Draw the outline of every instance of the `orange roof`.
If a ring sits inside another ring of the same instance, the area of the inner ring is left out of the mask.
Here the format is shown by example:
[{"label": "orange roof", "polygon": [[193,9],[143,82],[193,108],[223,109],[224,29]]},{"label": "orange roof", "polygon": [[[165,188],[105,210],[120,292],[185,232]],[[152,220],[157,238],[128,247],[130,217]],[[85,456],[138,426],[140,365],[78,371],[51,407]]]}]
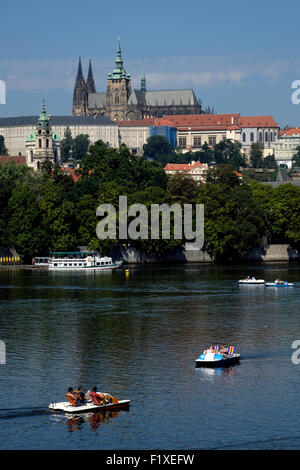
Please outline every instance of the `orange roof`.
[{"label": "orange roof", "polygon": [[207,168],[207,164],[205,164],[198,162],[194,162],[192,163],[180,164],[170,163],[166,164],[166,165],[164,168],[165,171],[181,171],[179,170],[185,171],[189,171],[196,168],[200,167]]},{"label": "orange roof", "polygon": [[19,155],[17,156],[0,156],[0,163],[4,163],[8,161],[13,161],[18,165],[25,165],[26,163],[26,157],[24,156]]},{"label": "orange roof", "polygon": [[162,118],[156,119],[155,124],[158,125],[168,125],[172,124],[172,126],[177,127],[193,127],[197,126],[199,129],[204,127],[207,128],[208,126],[214,128],[219,127],[238,126],[240,114],[237,113],[233,114],[209,114],[187,115],[177,115],[171,116],[169,115]]},{"label": "orange roof", "polygon": [[278,125],[272,116],[250,116],[246,117],[240,117],[239,126],[243,128],[251,127],[255,128],[256,127],[279,127]]},{"label": "orange roof", "polygon": [[291,135],[299,134],[300,136],[300,128],[290,128],[288,129],[283,130],[279,133],[282,135],[293,136]]},{"label": "orange roof", "polygon": [[156,124],[155,123],[155,118],[145,118],[141,120],[115,121],[119,126],[128,127],[126,126],[139,127],[144,127],[152,125]]},{"label": "orange roof", "polygon": [[62,172],[66,175],[71,176],[74,182],[77,182],[79,179],[81,175],[77,175],[75,171],[77,170],[67,167],[61,167]]}]

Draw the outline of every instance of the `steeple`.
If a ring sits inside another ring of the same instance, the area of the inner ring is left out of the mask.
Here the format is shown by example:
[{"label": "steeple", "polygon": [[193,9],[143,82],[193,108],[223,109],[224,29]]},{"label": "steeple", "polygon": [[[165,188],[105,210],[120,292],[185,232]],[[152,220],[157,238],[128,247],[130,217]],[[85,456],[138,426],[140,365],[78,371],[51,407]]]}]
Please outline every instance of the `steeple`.
[{"label": "steeple", "polygon": [[142,92],[146,92],[147,91],[146,88],[146,82],[144,66],[144,61],[143,59],[142,67],[141,84],[141,90]]},{"label": "steeple", "polygon": [[87,113],[88,101],[88,97],[87,86],[83,77],[81,61],[81,57],[79,57],[78,71],[75,83],[73,98],[73,106],[72,115],[86,115]]},{"label": "steeple", "polygon": [[87,80],[86,82],[87,90],[88,93],[96,93],[95,83],[93,77],[91,62],[91,58],[89,61],[89,66]]},{"label": "steeple", "polygon": [[118,38],[117,55],[115,62],[115,68],[113,71],[113,73],[108,75],[109,80],[110,79],[121,79],[123,78],[130,79],[130,74],[126,74],[126,72],[123,65],[123,61],[120,44],[120,38]]}]

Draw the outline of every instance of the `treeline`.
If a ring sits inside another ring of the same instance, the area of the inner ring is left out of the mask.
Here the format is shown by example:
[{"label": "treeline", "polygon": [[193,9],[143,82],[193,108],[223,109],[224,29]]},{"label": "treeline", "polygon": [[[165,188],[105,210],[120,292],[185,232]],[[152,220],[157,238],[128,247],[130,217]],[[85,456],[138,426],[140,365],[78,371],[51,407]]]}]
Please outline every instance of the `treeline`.
[{"label": "treeline", "polygon": [[274,156],[270,155],[263,157],[263,146],[258,143],[252,143],[250,151],[250,161],[248,162],[242,150],[242,146],[240,142],[236,142],[229,139],[224,139],[214,146],[210,146],[205,142],[199,149],[199,151],[189,151],[184,153],[174,150],[165,137],[161,136],[151,136],[143,147],[145,157],[159,161],[164,166],[168,163],[189,163],[193,160],[209,164],[230,164],[236,169],[242,167],[270,169],[276,169],[277,165]]},{"label": "treeline", "polygon": [[206,184],[199,185],[186,174],[175,175],[168,178],[159,162],[132,155],[124,145],[118,150],[110,148],[99,141],[89,147],[88,153],[82,161],[81,169],[77,171],[79,178],[77,182],[62,172],[59,166],[46,162],[42,166],[41,171],[36,173],[26,166],[17,166],[11,161],[0,166],[0,246],[7,247],[14,246],[24,262],[30,262],[32,256],[45,255],[51,250],[60,251],[76,250],[79,245],[108,254],[116,243],[126,243],[140,248],[148,253],[164,253],[181,245],[184,240],[177,240],[173,237],[169,240],[99,240],[96,235],[96,225],[99,220],[96,216],[96,208],[102,203],[110,203],[118,208],[120,194],[128,196],[128,204],[141,203],[150,208],[151,204],[202,203],[205,207],[205,247],[215,260],[237,259],[256,246],[265,234],[270,243],[289,243],[300,248],[300,188],[287,184],[275,189],[269,186],[241,181],[230,164],[220,165],[208,171]]}]

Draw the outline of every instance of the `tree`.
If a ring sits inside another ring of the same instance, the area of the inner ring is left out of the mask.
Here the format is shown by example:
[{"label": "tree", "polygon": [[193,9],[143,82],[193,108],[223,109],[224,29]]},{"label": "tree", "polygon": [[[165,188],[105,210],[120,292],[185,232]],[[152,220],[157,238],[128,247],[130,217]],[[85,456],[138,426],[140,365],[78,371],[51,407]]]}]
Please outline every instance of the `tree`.
[{"label": "tree", "polygon": [[209,169],[206,173],[206,183],[218,184],[219,183],[228,187],[229,188],[233,188],[239,186],[240,184],[239,176],[237,174],[234,167],[228,164],[223,164]]},{"label": "tree", "polygon": [[61,142],[61,156],[62,162],[66,162],[70,157],[71,159],[72,154],[73,140],[70,128],[66,127],[64,134],[64,137]]},{"label": "tree", "polygon": [[5,140],[3,136],[1,134],[0,136],[0,155],[2,156],[6,156],[8,155],[8,151],[5,145]]},{"label": "tree", "polygon": [[173,153],[173,148],[166,138],[162,136],[155,135],[148,138],[147,143],[143,145],[144,156],[145,158],[154,159],[159,161],[164,162],[166,157]]},{"label": "tree", "polygon": [[275,169],[277,168],[277,164],[274,155],[269,155],[263,159],[262,163],[262,167],[268,169]]},{"label": "tree", "polygon": [[73,139],[72,148],[72,157],[76,160],[82,160],[86,155],[87,154],[90,143],[89,139],[89,135],[85,134],[80,134]]},{"label": "tree", "polygon": [[214,146],[214,157],[216,164],[222,164],[229,163],[237,169],[241,166],[246,166],[245,162],[245,158],[241,154],[241,149],[242,147],[240,142],[234,142],[229,139],[224,139]]},{"label": "tree", "polygon": [[167,192],[171,195],[173,202],[188,203],[190,204],[196,201],[195,200],[199,191],[199,186],[195,180],[187,173],[176,173],[170,177],[167,187]]},{"label": "tree", "polygon": [[298,151],[294,154],[293,159],[293,166],[296,167],[300,167],[300,146],[299,146],[294,150]]},{"label": "tree", "polygon": [[252,143],[250,151],[250,161],[252,168],[260,168],[262,167],[263,155],[263,148],[262,144],[258,143]]}]

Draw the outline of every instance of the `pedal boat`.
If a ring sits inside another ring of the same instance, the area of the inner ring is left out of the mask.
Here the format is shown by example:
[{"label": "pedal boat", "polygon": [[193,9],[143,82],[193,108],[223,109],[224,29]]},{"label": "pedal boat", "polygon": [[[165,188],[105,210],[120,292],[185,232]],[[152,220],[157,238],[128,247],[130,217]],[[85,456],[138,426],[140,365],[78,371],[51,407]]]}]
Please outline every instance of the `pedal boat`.
[{"label": "pedal boat", "polygon": [[272,283],[266,283],[265,286],[268,287],[293,287],[294,285],[293,283],[289,283],[286,281],[276,281]]},{"label": "pedal boat", "polygon": [[109,410],[114,410],[127,409],[129,408],[130,400],[121,400],[116,403],[111,403],[100,405],[95,405],[92,401],[88,401],[82,405],[72,405],[68,402],[50,403],[49,408],[52,411],[62,411],[66,413],[76,414],[78,413],[97,412]]},{"label": "pedal boat", "polygon": [[219,368],[226,367],[239,363],[240,358],[240,354],[234,353],[234,347],[228,354],[224,354],[211,352],[201,354],[198,359],[195,360],[196,366],[197,367]]},{"label": "pedal boat", "polygon": [[261,279],[257,279],[245,278],[247,279],[243,279],[239,280],[239,284],[246,285],[250,284],[253,285],[261,285],[265,284],[265,280]]}]

